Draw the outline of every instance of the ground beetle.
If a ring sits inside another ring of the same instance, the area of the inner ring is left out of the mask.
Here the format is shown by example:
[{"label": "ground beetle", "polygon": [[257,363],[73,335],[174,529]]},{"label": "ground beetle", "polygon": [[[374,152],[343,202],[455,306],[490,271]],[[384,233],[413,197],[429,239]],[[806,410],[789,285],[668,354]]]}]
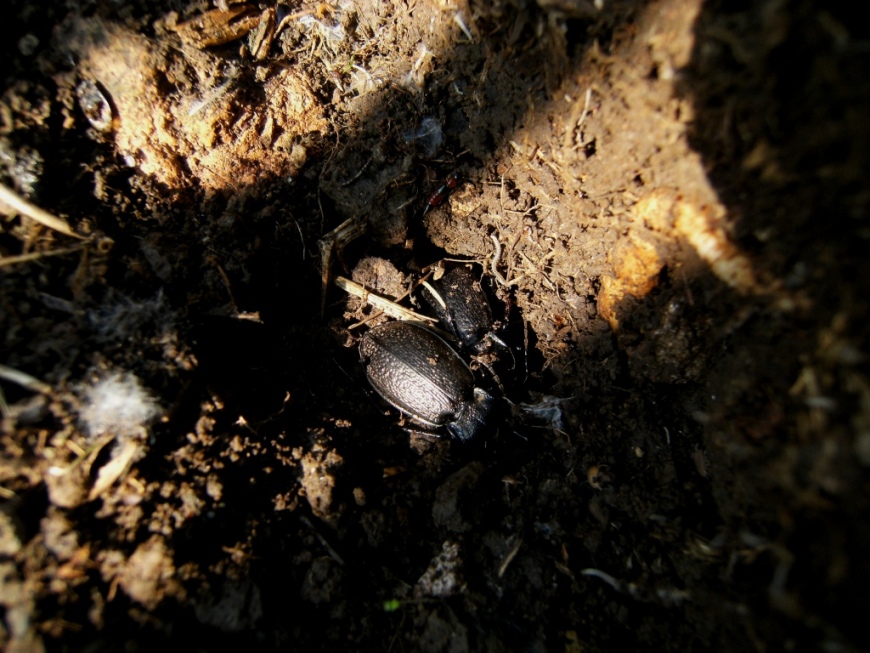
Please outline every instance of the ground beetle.
[{"label": "ground beetle", "polygon": [[439,280],[424,284],[423,295],[441,321],[452,335],[457,338],[462,346],[477,354],[487,347],[487,337],[493,326],[493,318],[487,299],[474,275],[465,267],[456,267],[447,273]]},{"label": "ground beetle", "polygon": [[470,440],[484,423],[495,399],[485,391],[475,386],[474,376],[466,363],[443,339],[422,325],[411,322],[396,321],[387,323],[371,330],[364,335],[360,344],[360,353],[366,365],[366,374],[371,385],[386,401],[424,426],[444,427],[453,435],[463,441]]},{"label": "ground beetle", "polygon": [[[415,322],[389,322],[364,334],[360,344],[360,352],[369,382],[386,401],[424,426],[443,427],[461,441],[471,440],[485,422],[495,403],[494,397],[476,385],[474,375],[460,355],[443,339],[431,330]],[[486,298],[477,281],[467,268],[458,267],[430,286],[427,298],[447,330],[466,348],[479,353],[484,347],[484,340],[492,328],[491,312]]]}]

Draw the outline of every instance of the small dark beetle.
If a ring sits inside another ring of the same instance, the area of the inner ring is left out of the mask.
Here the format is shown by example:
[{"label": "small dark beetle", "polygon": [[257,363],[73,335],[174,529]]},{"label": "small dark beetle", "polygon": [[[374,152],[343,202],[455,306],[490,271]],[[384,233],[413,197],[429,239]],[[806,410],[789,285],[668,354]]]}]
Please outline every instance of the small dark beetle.
[{"label": "small dark beetle", "polygon": [[470,440],[485,421],[494,403],[493,397],[476,386],[473,374],[461,357],[440,337],[425,327],[411,322],[390,322],[375,328],[365,334],[360,342],[360,350],[369,382],[386,401],[422,425],[434,427],[444,426],[453,435],[463,441]]},{"label": "small dark beetle", "polygon": [[446,274],[439,280],[424,285],[423,295],[446,328],[458,339],[462,346],[479,354],[487,345],[486,340],[493,327],[493,320],[491,311],[485,295],[473,273],[465,267],[456,267]]}]

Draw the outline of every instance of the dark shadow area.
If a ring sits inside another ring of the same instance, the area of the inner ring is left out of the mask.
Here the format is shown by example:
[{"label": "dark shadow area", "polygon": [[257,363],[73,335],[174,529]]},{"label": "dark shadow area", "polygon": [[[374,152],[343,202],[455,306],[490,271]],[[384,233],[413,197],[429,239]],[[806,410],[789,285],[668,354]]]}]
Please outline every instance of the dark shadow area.
[{"label": "dark shadow area", "polygon": [[[694,52],[682,83],[682,93],[693,102],[696,114],[690,133],[692,147],[701,154],[710,179],[733,224],[740,247],[751,255],[759,273],[778,280],[799,302],[787,309],[763,304],[726,339],[730,353],[719,361],[709,387],[716,399],[715,420],[721,430],[720,462],[738,471],[727,494],[720,494],[717,501],[724,523],[775,544],[773,579],[767,574],[740,579],[754,616],[801,647],[824,647],[840,641],[864,650],[870,641],[861,621],[854,619],[851,607],[867,602],[870,568],[862,552],[870,544],[869,507],[865,494],[867,470],[851,453],[858,443],[852,424],[861,392],[849,382],[857,364],[832,353],[844,346],[866,348],[870,262],[867,256],[870,159],[870,92],[866,72],[870,63],[867,26],[853,5],[797,2],[744,5],[706,1],[696,23]],[[830,397],[833,405],[820,420],[808,421],[805,394]],[[820,383],[807,393],[801,379],[818,378]],[[748,456],[744,445],[759,453]]]}]

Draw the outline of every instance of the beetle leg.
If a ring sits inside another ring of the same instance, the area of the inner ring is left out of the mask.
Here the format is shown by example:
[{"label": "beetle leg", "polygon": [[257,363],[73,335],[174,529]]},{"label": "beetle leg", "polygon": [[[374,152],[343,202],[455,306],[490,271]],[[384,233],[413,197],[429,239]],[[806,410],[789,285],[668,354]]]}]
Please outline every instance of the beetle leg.
[{"label": "beetle leg", "polygon": [[498,375],[490,363],[484,359],[484,356],[479,355],[471,358],[477,364],[485,368],[489,373],[503,395],[505,394],[505,389]]},{"label": "beetle leg", "polygon": [[422,440],[426,442],[433,443],[438,442],[444,439],[444,436],[436,432],[426,431],[418,429],[404,428],[403,429],[410,437]]},{"label": "beetle leg", "polygon": [[512,361],[510,369],[515,369],[516,365],[516,359],[509,345],[492,331],[485,336],[485,339],[499,346],[501,351],[506,351],[510,354]]}]

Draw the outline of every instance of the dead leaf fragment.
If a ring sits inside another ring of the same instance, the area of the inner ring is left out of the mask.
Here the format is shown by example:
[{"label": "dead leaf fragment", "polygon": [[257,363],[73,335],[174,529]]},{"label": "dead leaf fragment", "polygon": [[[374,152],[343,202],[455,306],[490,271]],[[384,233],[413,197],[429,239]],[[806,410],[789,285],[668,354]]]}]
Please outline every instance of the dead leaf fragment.
[{"label": "dead leaf fragment", "polygon": [[208,11],[173,28],[184,43],[201,49],[228,43],[238,39],[244,36],[260,24],[260,16],[257,10],[251,6],[246,4],[228,7],[226,11],[218,8]]},{"label": "dead leaf fragment", "polygon": [[120,447],[114,451],[111,459],[99,469],[96,480],[89,493],[88,500],[90,501],[98,497],[110,487],[120,477],[125,474],[141,449],[140,445],[136,440],[128,439]]}]

